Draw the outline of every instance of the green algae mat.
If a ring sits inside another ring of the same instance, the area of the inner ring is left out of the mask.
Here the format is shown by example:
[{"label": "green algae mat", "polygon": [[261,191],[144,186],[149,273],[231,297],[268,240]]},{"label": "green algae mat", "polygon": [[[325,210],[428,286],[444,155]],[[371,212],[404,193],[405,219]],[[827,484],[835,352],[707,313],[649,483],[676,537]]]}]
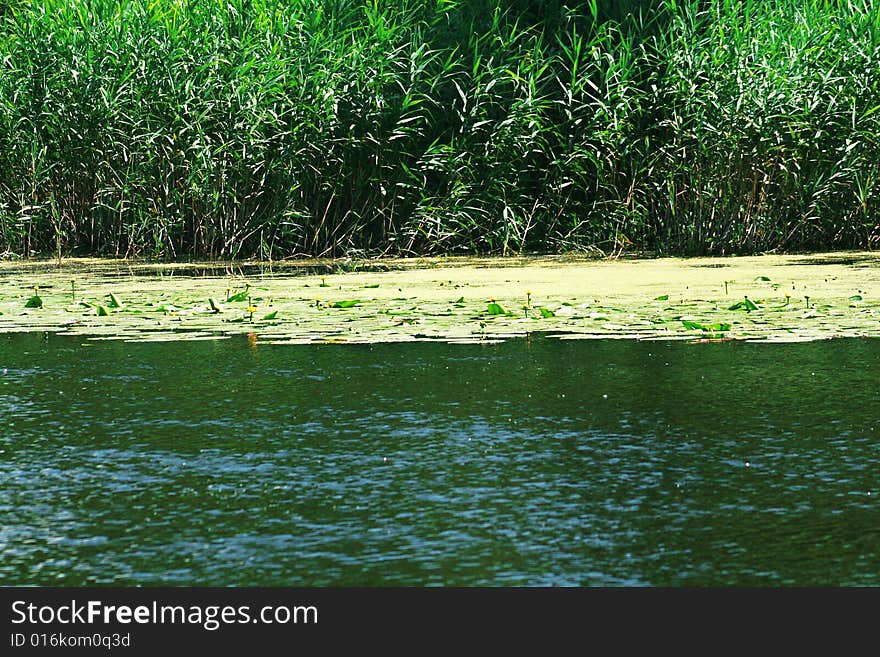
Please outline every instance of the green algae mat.
[{"label": "green algae mat", "polygon": [[596,260],[565,257],[399,259],[372,261],[302,261],[278,264],[181,263],[167,264],[112,260],[18,261],[0,262],[0,332],[40,331],[134,341],[213,339],[245,334],[252,343],[361,343],[436,340],[450,342],[494,341],[539,332],[562,339],[595,338],[798,341],[843,337],[880,337],[880,253],[837,252],[811,255]]}]

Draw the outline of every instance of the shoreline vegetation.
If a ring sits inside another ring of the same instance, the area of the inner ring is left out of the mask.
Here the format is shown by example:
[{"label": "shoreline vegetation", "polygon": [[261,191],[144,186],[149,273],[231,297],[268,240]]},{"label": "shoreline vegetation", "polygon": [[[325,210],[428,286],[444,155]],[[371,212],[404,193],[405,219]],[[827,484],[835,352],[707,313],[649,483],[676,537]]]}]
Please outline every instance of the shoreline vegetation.
[{"label": "shoreline vegetation", "polygon": [[159,264],[154,262],[87,259],[68,260],[60,268],[55,261],[0,262],[0,333],[31,331],[81,336],[85,345],[101,339],[137,341],[196,340],[246,337],[249,348],[276,343],[365,343],[433,340],[454,343],[487,343],[539,334],[562,339],[608,338],[682,340],[709,342],[736,340],[786,342],[845,337],[880,337],[880,254],[865,252],[837,252],[811,255],[708,258],[594,259],[571,256],[491,258],[451,257],[237,264],[216,262]]},{"label": "shoreline vegetation", "polygon": [[390,2],[243,0],[0,0],[0,254],[20,258],[86,256],[197,259],[467,255],[509,255],[526,253],[716,255],[873,248],[880,245],[880,3],[876,0],[709,0],[600,1],[396,0]]}]

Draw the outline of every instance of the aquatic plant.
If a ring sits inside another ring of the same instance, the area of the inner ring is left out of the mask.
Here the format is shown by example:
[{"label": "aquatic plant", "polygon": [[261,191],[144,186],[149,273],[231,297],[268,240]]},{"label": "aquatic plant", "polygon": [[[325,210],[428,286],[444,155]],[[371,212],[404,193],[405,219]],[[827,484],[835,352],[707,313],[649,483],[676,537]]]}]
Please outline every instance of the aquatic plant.
[{"label": "aquatic plant", "polygon": [[729,307],[728,310],[745,310],[746,312],[750,312],[755,310],[759,310],[759,306],[747,296],[745,296],[743,301],[738,302]]},{"label": "aquatic plant", "polygon": [[717,322],[710,324],[704,324],[690,320],[683,320],[682,323],[686,329],[695,330],[699,330],[705,332],[722,333],[730,330],[731,326],[729,323]]},{"label": "aquatic plant", "polygon": [[[43,309],[23,312],[24,298],[17,292],[0,295],[0,332],[38,330],[134,339],[157,339],[167,330],[202,337],[240,333],[248,326],[270,341],[313,341],[340,334],[362,341],[499,339],[538,330],[571,337],[685,338],[721,333],[732,339],[802,340],[841,336],[877,336],[880,304],[875,281],[861,268],[822,264],[822,256],[769,257],[763,262],[781,273],[786,265],[810,261],[793,285],[796,290],[761,298],[754,290],[767,289],[766,283],[754,281],[753,259],[725,259],[726,274],[735,276],[749,292],[733,303],[719,294],[720,276],[701,261],[685,260],[670,270],[669,261],[650,259],[627,262],[618,269],[628,279],[622,287],[611,263],[559,265],[554,259],[519,270],[514,278],[504,268],[486,269],[484,263],[448,268],[442,277],[450,284],[439,287],[423,270],[391,272],[370,298],[361,302],[331,288],[329,300],[312,297],[318,278],[262,277],[257,292],[234,310],[205,291],[223,289],[225,278],[156,277],[154,273],[112,278],[113,296],[107,291],[108,277],[77,272],[78,304],[69,304],[69,269],[44,271],[41,264],[0,263],[5,273],[40,270],[32,275]],[[371,277],[347,274],[343,289],[361,290]],[[522,298],[524,283],[553,291],[539,301],[533,294]],[[660,283],[675,302],[653,300]],[[791,295],[809,297],[809,307],[792,307]],[[452,299],[451,288],[468,286],[468,295]],[[518,309],[524,300],[532,307],[527,318]],[[864,262],[876,264],[878,257],[865,253]],[[788,307],[781,302],[784,294],[790,294]]]},{"label": "aquatic plant", "polygon": [[717,254],[764,250],[870,246],[880,240],[880,75],[880,0],[652,1],[500,2],[306,0],[290,4],[273,0],[33,0],[4,13],[0,49],[0,251],[27,256],[59,252],[114,255],[287,258],[293,255],[547,252],[619,253],[624,249]]},{"label": "aquatic plant", "polygon": [[39,294],[39,290],[38,286],[33,287],[34,294],[25,302],[25,308],[43,308],[43,301]]},{"label": "aquatic plant", "polygon": [[249,291],[250,287],[247,283],[244,290],[235,294],[228,295],[226,301],[229,302],[241,302],[245,301],[249,299]]},{"label": "aquatic plant", "polygon": [[490,315],[506,315],[507,311],[499,304],[493,298],[488,301],[486,313]]}]

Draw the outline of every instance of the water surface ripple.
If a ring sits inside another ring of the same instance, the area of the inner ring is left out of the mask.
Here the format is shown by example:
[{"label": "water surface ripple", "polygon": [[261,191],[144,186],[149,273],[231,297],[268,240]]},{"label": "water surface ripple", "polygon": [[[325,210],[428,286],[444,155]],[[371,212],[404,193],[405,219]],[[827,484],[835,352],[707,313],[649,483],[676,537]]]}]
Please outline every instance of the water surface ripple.
[{"label": "water surface ripple", "polygon": [[247,340],[142,344],[37,334],[0,335],[0,583],[10,585],[612,585],[880,585],[880,412],[880,340],[845,340],[796,344],[686,344],[679,342],[516,340],[491,345],[407,344],[326,346],[249,345]]}]

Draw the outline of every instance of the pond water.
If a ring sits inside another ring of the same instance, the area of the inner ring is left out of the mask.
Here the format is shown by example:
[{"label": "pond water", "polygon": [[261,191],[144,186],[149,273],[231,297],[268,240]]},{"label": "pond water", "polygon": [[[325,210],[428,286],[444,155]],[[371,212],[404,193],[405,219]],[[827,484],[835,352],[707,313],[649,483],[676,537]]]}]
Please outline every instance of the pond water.
[{"label": "pond water", "polygon": [[383,585],[607,585],[880,585],[880,340],[843,340],[790,344],[524,339],[495,344],[259,345],[242,338],[200,342],[130,343],[45,334],[0,334],[0,583],[8,585],[276,585],[290,586]]}]

